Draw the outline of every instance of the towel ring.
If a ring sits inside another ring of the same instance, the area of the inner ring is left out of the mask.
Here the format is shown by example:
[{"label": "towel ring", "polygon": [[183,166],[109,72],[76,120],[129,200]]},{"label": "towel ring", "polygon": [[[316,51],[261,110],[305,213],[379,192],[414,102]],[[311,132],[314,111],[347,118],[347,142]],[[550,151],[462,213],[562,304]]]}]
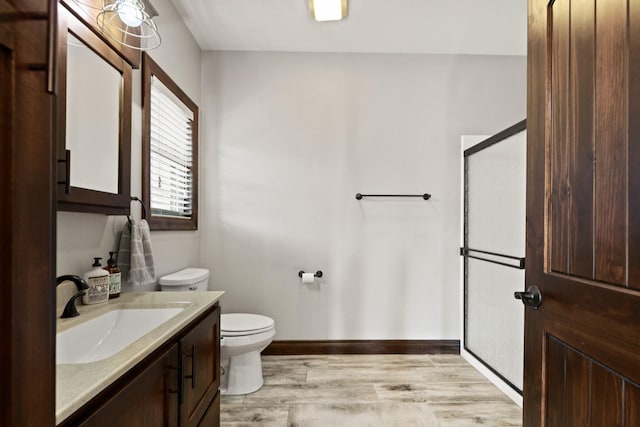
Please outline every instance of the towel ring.
[{"label": "towel ring", "polygon": [[[143,201],[139,198],[135,196],[131,196],[130,199],[132,201],[137,201],[141,204],[142,210],[142,218],[145,219],[147,215],[146,212],[146,207]],[[132,224],[132,221],[130,215],[127,215],[127,218],[129,225],[130,228]]]}]

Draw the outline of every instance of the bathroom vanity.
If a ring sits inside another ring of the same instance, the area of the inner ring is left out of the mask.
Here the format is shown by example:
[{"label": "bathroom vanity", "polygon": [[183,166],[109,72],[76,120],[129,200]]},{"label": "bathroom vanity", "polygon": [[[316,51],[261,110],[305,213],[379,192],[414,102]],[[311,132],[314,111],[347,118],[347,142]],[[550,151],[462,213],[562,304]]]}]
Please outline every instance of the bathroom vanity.
[{"label": "bathroom vanity", "polygon": [[[123,294],[120,298],[98,306],[79,306],[80,316],[70,319],[58,319],[57,333],[77,332],[83,334],[82,326],[99,329],[99,319],[115,311],[148,311],[173,309],[177,313],[109,357],[101,358],[110,351],[96,355],[95,350],[87,350],[63,340],[58,359],[71,363],[56,364],[56,425],[61,426],[208,426],[219,426],[220,397],[219,393],[220,371],[220,313],[219,300],[224,292],[145,292]],[[137,326],[124,320],[124,324],[115,324],[110,335],[127,338]],[[76,361],[67,358],[74,356],[73,351],[80,353]],[[72,351],[71,356],[64,356],[62,351]]]}]

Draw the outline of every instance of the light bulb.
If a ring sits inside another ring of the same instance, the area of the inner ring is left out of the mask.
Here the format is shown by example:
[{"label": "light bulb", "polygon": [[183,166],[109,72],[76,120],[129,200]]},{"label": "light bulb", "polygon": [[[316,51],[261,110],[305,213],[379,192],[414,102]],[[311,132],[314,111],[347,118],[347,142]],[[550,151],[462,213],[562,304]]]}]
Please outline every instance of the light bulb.
[{"label": "light bulb", "polygon": [[116,9],[120,19],[124,24],[130,27],[136,27],[140,26],[144,19],[143,13],[140,9],[136,3],[139,2],[132,0],[120,0],[118,5]]},{"label": "light bulb", "polygon": [[314,19],[317,21],[335,21],[343,19],[346,15],[346,2],[343,0],[311,0],[312,11]]}]

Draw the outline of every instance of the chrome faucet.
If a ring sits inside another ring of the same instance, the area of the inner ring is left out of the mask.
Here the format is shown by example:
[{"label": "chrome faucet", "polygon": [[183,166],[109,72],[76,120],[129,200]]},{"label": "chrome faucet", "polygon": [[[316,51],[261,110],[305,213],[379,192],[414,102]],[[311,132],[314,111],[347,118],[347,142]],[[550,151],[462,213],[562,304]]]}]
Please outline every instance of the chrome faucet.
[{"label": "chrome faucet", "polygon": [[79,292],[73,296],[67,303],[61,316],[61,318],[66,318],[75,317],[79,315],[75,303],[76,299],[84,295],[87,288],[89,288],[87,284],[83,279],[76,275],[64,275],[56,278],[56,287],[65,281],[72,281],[76,286]]}]

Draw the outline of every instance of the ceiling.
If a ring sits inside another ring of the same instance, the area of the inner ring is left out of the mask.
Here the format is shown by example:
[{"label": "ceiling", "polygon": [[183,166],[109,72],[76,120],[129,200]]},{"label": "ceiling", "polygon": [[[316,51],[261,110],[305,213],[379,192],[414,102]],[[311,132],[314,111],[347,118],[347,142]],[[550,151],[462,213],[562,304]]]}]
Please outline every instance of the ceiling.
[{"label": "ceiling", "polygon": [[316,22],[311,19],[307,0],[171,0],[198,43],[203,50],[275,51],[316,52],[407,53],[502,55],[526,55],[527,0],[349,0],[349,18],[338,22]]}]

